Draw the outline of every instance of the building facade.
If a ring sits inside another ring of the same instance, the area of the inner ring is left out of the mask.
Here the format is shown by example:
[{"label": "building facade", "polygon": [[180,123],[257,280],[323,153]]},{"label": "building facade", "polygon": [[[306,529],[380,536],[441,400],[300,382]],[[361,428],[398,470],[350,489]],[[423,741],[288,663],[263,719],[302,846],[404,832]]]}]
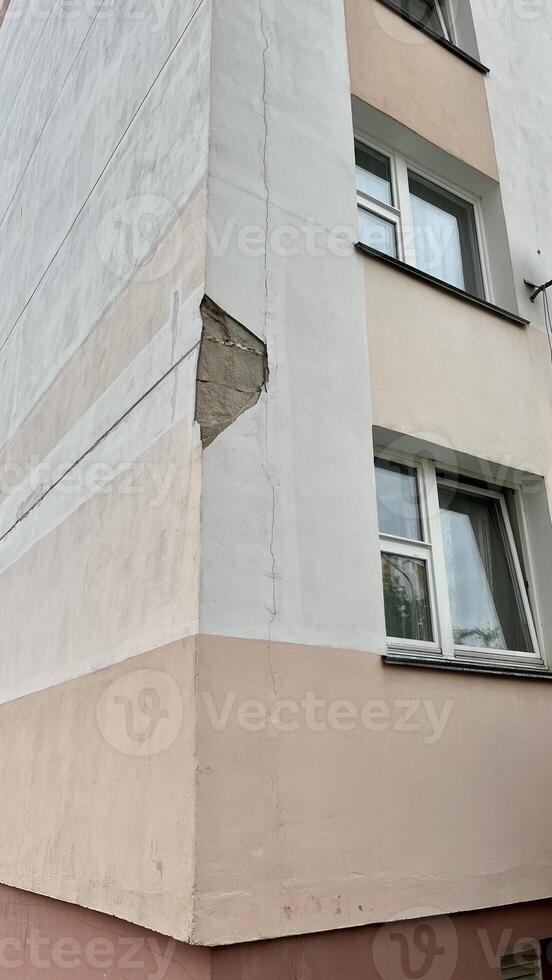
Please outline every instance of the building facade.
[{"label": "building facade", "polygon": [[549,770],[552,680],[552,339],[546,284],[552,277],[550,82],[552,12],[545,0],[303,0],[10,0],[0,13],[0,265],[3,289],[0,317],[0,736],[2,747],[0,830],[1,976],[305,980],[475,980],[552,976],[552,776]]}]

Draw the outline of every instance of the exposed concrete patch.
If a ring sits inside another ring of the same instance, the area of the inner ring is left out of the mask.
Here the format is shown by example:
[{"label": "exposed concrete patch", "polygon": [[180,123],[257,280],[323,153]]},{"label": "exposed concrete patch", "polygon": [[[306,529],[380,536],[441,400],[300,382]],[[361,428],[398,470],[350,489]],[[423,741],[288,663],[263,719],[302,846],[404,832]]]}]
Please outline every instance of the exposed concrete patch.
[{"label": "exposed concrete patch", "polygon": [[203,328],[198,365],[196,397],[196,421],[200,424],[203,447],[209,446],[219,434],[236,420],[241,414],[255,405],[268,381],[268,366],[266,344],[220,308],[206,295],[201,304]]}]

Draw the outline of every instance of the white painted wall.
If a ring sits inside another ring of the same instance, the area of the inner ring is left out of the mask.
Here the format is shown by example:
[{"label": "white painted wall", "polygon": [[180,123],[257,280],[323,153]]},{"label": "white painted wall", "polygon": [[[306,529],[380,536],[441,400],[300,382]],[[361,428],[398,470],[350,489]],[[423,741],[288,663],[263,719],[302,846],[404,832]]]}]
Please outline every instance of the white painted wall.
[{"label": "white painted wall", "polygon": [[550,62],[552,51],[552,7],[543,0],[527,3],[516,0],[501,0],[495,3],[484,0],[472,0],[472,9],[480,55],[491,71],[486,81],[504,207],[514,270],[514,279],[521,314],[543,330],[543,313],[542,298],[533,306],[528,299],[529,293],[523,282],[524,277],[538,284],[552,279],[552,227],[549,202],[552,198],[552,172],[550,166],[552,151],[552,131],[550,127],[550,113],[552,106],[552,87],[550,83]]},{"label": "white painted wall", "polygon": [[[338,0],[299,5],[287,0],[218,0],[214,4],[209,218],[215,234],[208,251],[207,292],[217,303],[268,343],[270,377],[267,391],[254,410],[245,414],[206,450],[204,460],[200,629],[204,633],[323,644],[381,651],[384,633],[373,485],[370,403],[362,271],[350,247],[337,256],[329,245],[328,230],[356,225],[351,114],[343,4]],[[314,228],[318,234],[318,250],[308,244]],[[243,237],[250,229],[249,252]]]},{"label": "white painted wall", "polygon": [[[0,643],[0,700],[8,700],[197,632],[198,594],[200,453],[194,420],[196,347],[202,330],[198,310],[204,291],[211,20],[210,0],[176,0],[140,5],[14,1],[0,31],[0,276],[3,286],[0,333],[0,586],[6,599]],[[132,479],[149,458],[156,472],[139,494],[121,495],[120,478]],[[171,473],[160,510],[154,511],[154,483]],[[171,548],[161,549],[162,536],[172,533]]]}]

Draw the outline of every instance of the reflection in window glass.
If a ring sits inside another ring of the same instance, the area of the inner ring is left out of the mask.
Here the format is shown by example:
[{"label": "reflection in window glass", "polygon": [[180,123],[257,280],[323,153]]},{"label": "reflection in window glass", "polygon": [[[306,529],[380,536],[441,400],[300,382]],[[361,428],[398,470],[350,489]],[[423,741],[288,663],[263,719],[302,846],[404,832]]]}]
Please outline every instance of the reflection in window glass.
[{"label": "reflection in window glass", "polygon": [[391,554],[383,552],[382,557],[382,569],[386,626],[387,635],[392,638],[430,642],[433,638],[426,566],[426,561]]},{"label": "reflection in window glass", "polygon": [[376,486],[379,526],[380,534],[387,534],[419,541],[423,539],[420,512],[417,474],[415,469],[405,465],[378,459],[376,463]]},{"label": "reflection in window glass", "polygon": [[356,141],[355,148],[357,183],[357,190],[362,193],[368,195],[385,204],[393,205],[390,158],[381,153]]},{"label": "reflection in window glass", "polygon": [[413,226],[415,262],[417,268],[441,280],[479,297],[484,297],[483,281],[473,206],[450,192],[409,171],[409,184]]},{"label": "reflection in window glass", "polygon": [[[443,27],[438,10],[438,6],[439,0],[394,0],[395,4],[409,17],[440,36],[446,36]],[[444,12],[442,6],[440,11]]]},{"label": "reflection in window glass", "polygon": [[360,234],[360,239],[362,243],[382,253],[395,258],[397,257],[396,227],[394,223],[380,217],[362,208],[359,208]]},{"label": "reflection in window glass", "polygon": [[533,647],[518,588],[513,575],[503,519],[499,501],[493,498],[480,497],[445,487],[439,487],[442,531],[454,641],[456,645],[488,649],[496,649],[530,653]]}]

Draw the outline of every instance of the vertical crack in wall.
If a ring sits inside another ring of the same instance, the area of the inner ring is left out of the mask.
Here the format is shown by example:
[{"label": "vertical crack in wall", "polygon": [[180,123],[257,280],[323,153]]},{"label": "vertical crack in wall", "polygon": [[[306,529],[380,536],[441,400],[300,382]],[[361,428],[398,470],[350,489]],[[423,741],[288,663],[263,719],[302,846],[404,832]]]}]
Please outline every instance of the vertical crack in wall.
[{"label": "vertical crack in wall", "polygon": [[219,307],[209,297],[205,296],[200,309],[203,322],[203,328],[198,361],[196,389],[196,408],[195,417],[200,426],[203,448],[207,446],[242,414],[258,402],[261,392],[267,386],[268,369],[265,343]]},{"label": "vertical crack in wall", "polygon": [[[265,27],[264,16],[263,0],[259,0],[259,16],[260,30],[264,44],[262,55],[263,70],[262,91],[264,135],[263,150],[263,180],[265,192],[265,238],[264,261],[264,298],[265,302],[264,315],[265,336],[268,340],[269,293],[268,276],[268,257],[270,222],[270,191],[268,177],[268,127],[267,82],[268,75],[267,64],[267,56],[269,48],[269,42]],[[266,477],[272,494],[272,514],[269,545],[272,575],[272,602],[271,617],[268,624],[268,640],[270,645],[272,627],[277,615],[276,582],[276,561],[274,547],[276,500],[276,494],[275,487],[270,475],[269,442],[269,400],[267,395],[265,406],[265,461]]]},{"label": "vertical crack in wall", "polygon": [[[269,50],[269,40],[265,25],[263,0],[259,0],[259,16],[260,30],[264,44],[262,55],[263,76],[262,81],[262,94],[264,137],[262,160],[265,197],[264,301],[264,331],[268,350],[269,292],[269,250],[271,198],[268,171],[268,148],[269,140],[268,117],[268,73],[267,58]],[[276,559],[275,551],[276,487],[271,475],[269,427],[269,394],[268,389],[265,401],[265,473],[271,496],[271,513],[269,545],[272,587],[272,607],[267,627],[267,663],[271,681],[275,707],[278,701],[278,696],[272,660],[272,629],[277,615]],[[273,762],[271,772],[271,778],[276,828],[276,839],[279,850],[283,854],[283,843],[282,839],[283,827],[281,812],[279,767],[278,763],[277,746],[273,743]]]}]

